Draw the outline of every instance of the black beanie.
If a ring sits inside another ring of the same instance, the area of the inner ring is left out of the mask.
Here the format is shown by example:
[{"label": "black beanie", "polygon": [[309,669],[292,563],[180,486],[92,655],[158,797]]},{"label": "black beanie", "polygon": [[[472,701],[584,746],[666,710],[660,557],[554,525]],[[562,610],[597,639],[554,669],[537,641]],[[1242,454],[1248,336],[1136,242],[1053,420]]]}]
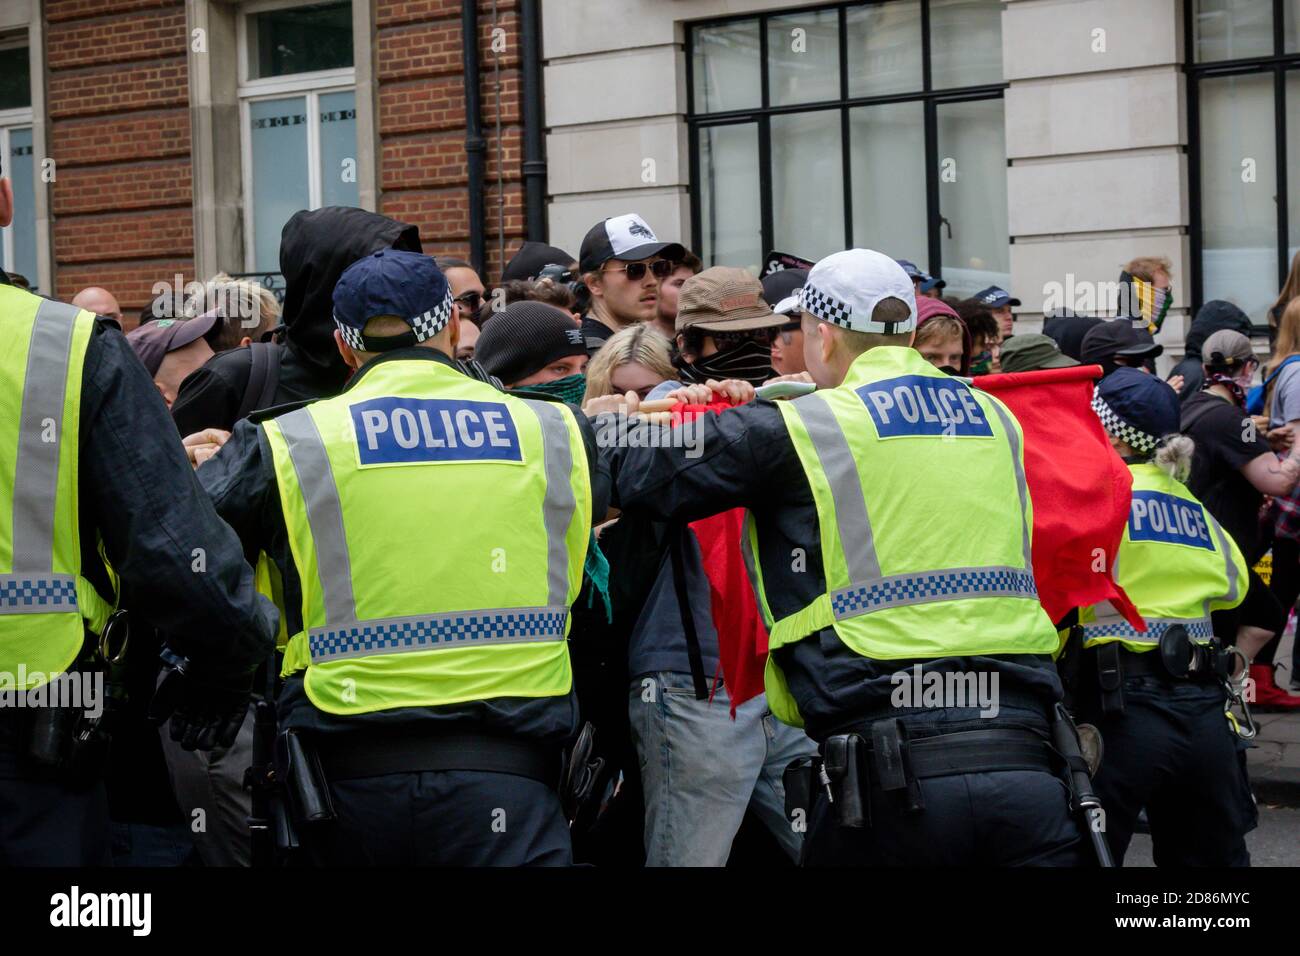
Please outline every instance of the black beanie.
[{"label": "black beanie", "polygon": [[581,328],[570,314],[556,307],[539,302],[528,300],[513,303],[484,322],[473,356],[489,373],[498,377],[508,386],[539,371],[551,362],[564,357],[588,354]]}]

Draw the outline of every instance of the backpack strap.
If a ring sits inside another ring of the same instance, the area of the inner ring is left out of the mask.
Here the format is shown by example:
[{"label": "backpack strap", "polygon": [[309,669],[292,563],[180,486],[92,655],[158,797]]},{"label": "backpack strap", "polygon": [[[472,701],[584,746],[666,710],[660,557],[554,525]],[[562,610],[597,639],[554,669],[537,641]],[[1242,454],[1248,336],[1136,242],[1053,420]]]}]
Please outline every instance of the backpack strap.
[{"label": "backpack strap", "polygon": [[280,367],[280,347],[275,344],[256,342],[248,346],[250,361],[250,375],[236,420],[248,417],[253,411],[270,406],[274,399],[278,386]]}]

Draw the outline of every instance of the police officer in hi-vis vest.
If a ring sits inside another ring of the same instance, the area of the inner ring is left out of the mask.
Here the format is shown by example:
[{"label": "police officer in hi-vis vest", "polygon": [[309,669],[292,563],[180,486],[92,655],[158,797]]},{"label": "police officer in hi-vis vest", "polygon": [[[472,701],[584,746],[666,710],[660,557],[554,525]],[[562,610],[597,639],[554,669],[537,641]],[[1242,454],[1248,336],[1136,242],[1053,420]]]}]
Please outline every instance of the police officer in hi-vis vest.
[{"label": "police officer in hi-vis vest", "polygon": [[758,599],[771,627],[766,699],[779,719],[804,727],[821,749],[821,767],[786,771],[787,803],[793,827],[807,823],[804,864],[1080,864],[1088,860],[1060,768],[1049,749],[1049,712],[1062,694],[1052,659],[1057,635],[1038,602],[1031,564],[1031,513],[1018,423],[998,400],[938,371],[909,346],[917,319],[912,281],[894,259],[856,248],[829,256],[812,268],[800,296],[806,365],[821,390],[790,402],[759,401],[705,420],[696,449],[625,447],[607,449],[618,507],[689,521],[739,505],[750,510],[749,556]]},{"label": "police officer in hi-vis vest", "polygon": [[459,328],[448,284],[429,256],[385,249],[352,264],[334,287],[336,337],[343,359],[357,371],[341,394],[287,411],[283,405],[239,424],[221,451],[196,472],[249,551],[266,550],[281,570],[290,638],[284,655],[278,760],[305,846],[319,864],[569,864],[571,841],[556,790],[561,745],[577,731],[577,713],[566,637],[595,516],[606,513],[607,479],[596,474],[595,438],[585,418],[561,402],[518,397],[466,376],[453,361]]},{"label": "police officer in hi-vis vest", "polygon": [[1128,464],[1133,479],[1131,509],[1112,573],[1143,616],[1147,631],[1139,633],[1106,603],[1081,611],[1082,648],[1078,710],[1101,731],[1105,751],[1094,783],[1106,811],[1106,835],[1116,859],[1122,862],[1139,812],[1146,807],[1157,866],[1249,866],[1244,835],[1256,825],[1256,813],[1241,755],[1237,716],[1225,713],[1233,675],[1245,665],[1216,635],[1232,640],[1238,629],[1231,610],[1242,602],[1249,585],[1247,567],[1238,546],[1184,484],[1194,450],[1191,438],[1179,434],[1180,406],[1175,390],[1153,376],[1123,367],[1100,382],[1092,403],[1115,448]]},{"label": "police officer in hi-vis vest", "polygon": [[[114,614],[118,582],[149,594],[149,623],[174,635],[173,646],[188,657],[189,699],[173,721],[173,732],[209,743],[232,736],[247,707],[254,671],[269,651],[277,621],[273,606],[255,594],[253,573],[233,532],[219,520],[194,478],[162,398],[114,321],[14,288],[0,270],[0,865],[70,866],[108,864],[111,835],[103,772],[111,710],[99,637]],[[131,667],[155,668],[158,661],[134,659],[120,620],[114,620],[108,655]],[[11,184],[0,178],[0,226],[8,226],[14,212]]]}]

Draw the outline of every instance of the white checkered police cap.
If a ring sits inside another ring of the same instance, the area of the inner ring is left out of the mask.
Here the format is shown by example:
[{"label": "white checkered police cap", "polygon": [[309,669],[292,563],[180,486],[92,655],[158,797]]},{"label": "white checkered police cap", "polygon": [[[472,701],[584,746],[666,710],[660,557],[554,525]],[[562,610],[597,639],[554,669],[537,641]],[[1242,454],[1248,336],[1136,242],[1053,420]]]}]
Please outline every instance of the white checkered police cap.
[{"label": "white checkered police cap", "polygon": [[[886,334],[898,334],[915,330],[917,322],[914,286],[904,269],[893,258],[872,250],[852,249],[833,254],[821,260],[811,269],[806,282],[799,294],[801,309],[822,320],[856,332]],[[909,306],[909,316],[905,319],[893,322],[875,322],[872,317],[877,304],[885,298],[899,298]]]}]

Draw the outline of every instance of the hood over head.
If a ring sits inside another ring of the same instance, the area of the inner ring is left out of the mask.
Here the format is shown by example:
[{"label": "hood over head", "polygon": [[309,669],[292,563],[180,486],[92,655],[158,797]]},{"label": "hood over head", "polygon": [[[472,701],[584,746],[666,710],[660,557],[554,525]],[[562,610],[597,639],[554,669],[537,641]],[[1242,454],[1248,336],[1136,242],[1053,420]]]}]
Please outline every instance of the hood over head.
[{"label": "hood over head", "polygon": [[1197,313],[1189,328],[1185,340],[1185,354],[1200,359],[1202,355],[1202,347],[1207,338],[1217,331],[1228,330],[1239,332],[1249,338],[1251,327],[1250,318],[1239,308],[1230,302],[1215,299],[1205,303]]},{"label": "hood over head", "polygon": [[334,342],[333,289],[344,270],[354,262],[379,249],[391,248],[422,253],[418,227],[354,207],[326,207],[296,212],[283,227],[279,264],[286,284],[282,318],[285,339],[303,363],[322,376],[335,377],[340,388],[348,372]]}]

